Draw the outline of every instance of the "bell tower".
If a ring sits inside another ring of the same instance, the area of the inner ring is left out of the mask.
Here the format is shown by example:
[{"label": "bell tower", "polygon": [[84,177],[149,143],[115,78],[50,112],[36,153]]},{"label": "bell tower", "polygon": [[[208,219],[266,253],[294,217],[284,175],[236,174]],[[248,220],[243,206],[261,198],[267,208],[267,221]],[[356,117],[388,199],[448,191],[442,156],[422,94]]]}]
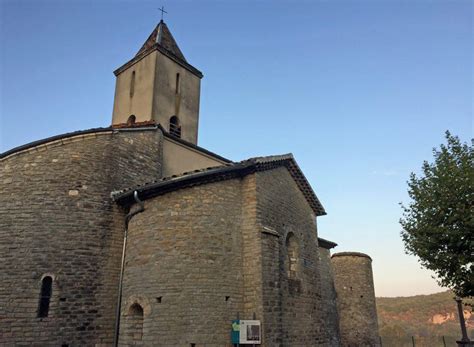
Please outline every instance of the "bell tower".
[{"label": "bell tower", "polygon": [[199,119],[200,81],[203,76],[201,72],[188,63],[178,46],[166,24],[161,20],[135,56],[129,61],[115,71],[116,83],[112,121],[112,125],[137,122],[154,121],[159,124],[171,134],[197,145]]}]

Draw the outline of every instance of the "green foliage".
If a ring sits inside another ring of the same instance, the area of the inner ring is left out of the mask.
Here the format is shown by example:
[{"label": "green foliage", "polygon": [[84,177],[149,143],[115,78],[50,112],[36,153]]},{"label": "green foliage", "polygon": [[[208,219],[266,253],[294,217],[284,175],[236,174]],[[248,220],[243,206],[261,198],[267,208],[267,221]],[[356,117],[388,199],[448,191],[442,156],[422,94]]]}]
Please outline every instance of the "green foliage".
[{"label": "green foliage", "polygon": [[474,152],[471,139],[471,146],[460,142],[459,138],[446,132],[447,145],[442,144],[439,150],[433,149],[434,163],[424,162],[422,167],[423,175],[419,177],[412,173],[408,182],[408,191],[411,201],[407,207],[403,205],[403,217],[399,220],[403,228],[401,235],[404,242],[406,252],[419,257],[421,265],[435,272],[438,283],[442,286],[450,288],[459,296],[463,297],[474,296],[474,174]]}]

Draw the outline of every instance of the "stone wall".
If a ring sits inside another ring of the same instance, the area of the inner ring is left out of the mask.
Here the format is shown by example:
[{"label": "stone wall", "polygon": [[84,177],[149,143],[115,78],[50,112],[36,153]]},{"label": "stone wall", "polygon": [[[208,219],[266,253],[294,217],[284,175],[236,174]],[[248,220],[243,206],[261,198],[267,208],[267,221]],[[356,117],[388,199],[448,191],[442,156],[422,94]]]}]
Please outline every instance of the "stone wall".
[{"label": "stone wall", "polygon": [[[210,346],[221,347],[230,345],[230,335],[231,321],[237,318],[237,311],[242,314],[244,301],[242,263],[242,225],[249,222],[242,219],[245,208],[244,190],[248,191],[245,180],[233,179],[179,190],[145,201],[145,211],[133,217],[130,223],[124,282],[121,332],[126,333],[129,329],[127,319],[131,305],[138,304],[144,308],[143,333],[142,343],[146,345],[161,346]],[[125,344],[128,338],[121,333],[121,343]]]},{"label": "stone wall", "polygon": [[364,254],[355,252],[343,252],[332,255],[332,261],[334,273],[334,281],[337,294],[340,327],[341,345],[346,347],[357,346],[379,346],[379,338],[373,279],[371,263],[372,261],[370,257]]},{"label": "stone wall", "polygon": [[[125,213],[111,201],[110,191],[140,182],[153,180],[160,176],[160,153],[161,131],[116,132],[108,131],[74,136],[61,139],[16,152],[1,160],[0,167],[0,261],[0,342],[6,345],[16,344],[45,346],[111,344],[113,337],[114,317]],[[44,318],[37,318],[41,281],[46,274],[53,278],[52,293],[49,314]]]},{"label": "stone wall", "polygon": [[[316,221],[315,215],[301,192],[286,168],[281,168],[257,173],[257,220],[261,231],[262,247],[263,317],[256,317],[263,320],[264,346],[307,346],[328,345],[328,341],[324,322],[328,311],[321,299],[321,284],[319,252],[317,240]],[[293,265],[296,270],[294,274],[288,274],[288,252],[286,243],[289,235],[293,235],[298,245],[298,257]]]},{"label": "stone wall", "polygon": [[[333,302],[322,302],[321,269],[314,214],[286,168],[280,168],[245,176],[241,179],[233,179],[179,190],[146,200],[145,211],[135,216],[130,223],[124,284],[121,332],[121,342],[124,346],[133,337],[126,332],[137,328],[129,325],[131,308],[138,303],[144,312],[142,344],[158,346],[230,346],[230,324],[233,319],[251,319],[255,316],[263,322],[262,346],[300,346],[337,345],[327,331],[337,331],[337,327],[329,327],[327,322],[337,322]],[[290,278],[286,270],[287,251],[285,241],[288,234],[293,234],[299,242],[298,272],[296,278]]]},{"label": "stone wall", "polygon": [[[179,117],[181,128],[181,137],[187,141],[197,145],[199,117],[200,91],[200,77],[162,53],[157,49],[136,61],[118,74],[116,82],[112,124],[126,123],[129,115],[135,115],[137,122],[153,120],[160,124],[168,131],[170,117],[175,116]],[[179,83],[176,82],[179,73]],[[178,83],[178,90],[174,89]]]},{"label": "stone wall", "polygon": [[[338,328],[331,325],[334,320],[327,275],[327,255],[318,248],[315,215],[286,168],[281,167],[236,178],[173,191],[145,201],[145,211],[134,216],[130,223],[124,282],[121,327],[121,344],[168,346],[230,346],[230,324],[233,319],[260,319],[263,325],[263,346],[300,346],[335,345],[331,335]],[[111,191],[158,179],[162,173],[163,138],[160,130],[125,129],[70,136],[16,152],[1,160],[0,183],[0,255],[4,261],[0,265],[0,339],[2,343],[49,346],[68,345],[110,345],[113,339],[118,280],[126,209],[115,205],[110,196]],[[37,317],[41,281],[44,276],[53,277],[53,288],[48,318]],[[293,249],[289,252],[289,238]]]},{"label": "stone wall", "polygon": [[167,177],[193,171],[199,169],[203,169],[228,164],[224,161],[206,154],[201,151],[192,148],[168,137],[164,137],[163,146],[163,176]]},{"label": "stone wall", "polygon": [[242,237],[242,276],[243,280],[242,285],[244,305],[243,311],[240,315],[240,319],[253,319],[254,315],[259,319],[263,316],[263,296],[262,289],[263,284],[262,273],[262,244],[261,235],[257,221],[257,200],[256,179],[256,175],[248,175],[243,179],[242,194],[243,201],[242,212],[242,225],[241,229]]},{"label": "stone wall", "polygon": [[[112,124],[126,123],[129,115],[135,115],[137,122],[149,121],[153,119],[152,115],[153,103],[156,65],[158,52],[154,51],[146,56],[118,75],[116,80],[113,111]],[[133,87],[133,93],[131,90]]]},{"label": "stone wall", "polygon": [[337,297],[334,282],[333,272],[331,262],[331,257],[330,250],[322,247],[319,247],[320,252],[321,280],[321,289],[322,301],[325,305],[323,307],[325,311],[324,316],[326,317],[325,321],[325,329],[327,338],[332,346],[340,346],[339,321],[337,306]]},{"label": "stone wall", "polygon": [[[200,95],[200,78],[181,65],[176,63],[168,57],[158,51],[155,74],[153,104],[152,108],[153,118],[156,122],[161,124],[165,129],[169,130],[169,120],[171,116],[175,115],[179,117],[181,128],[181,138],[194,144],[198,143],[199,117]],[[177,94],[174,88],[176,81],[176,74],[180,73],[180,86]]]}]

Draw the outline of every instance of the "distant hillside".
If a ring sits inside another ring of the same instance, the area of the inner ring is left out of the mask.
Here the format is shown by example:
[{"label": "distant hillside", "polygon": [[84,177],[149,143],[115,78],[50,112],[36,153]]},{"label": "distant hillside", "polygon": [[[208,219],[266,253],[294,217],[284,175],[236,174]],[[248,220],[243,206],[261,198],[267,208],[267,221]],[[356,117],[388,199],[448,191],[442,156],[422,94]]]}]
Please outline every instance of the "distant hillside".
[{"label": "distant hillside", "polygon": [[[382,297],[376,299],[379,324],[379,329],[381,337],[388,336],[394,337],[413,336],[450,336],[461,337],[461,335],[456,303],[453,299],[454,295],[449,291],[427,295],[422,295],[407,297],[386,298]],[[472,307],[465,307],[464,314],[468,328],[468,335],[474,337],[474,316],[472,312]]]}]

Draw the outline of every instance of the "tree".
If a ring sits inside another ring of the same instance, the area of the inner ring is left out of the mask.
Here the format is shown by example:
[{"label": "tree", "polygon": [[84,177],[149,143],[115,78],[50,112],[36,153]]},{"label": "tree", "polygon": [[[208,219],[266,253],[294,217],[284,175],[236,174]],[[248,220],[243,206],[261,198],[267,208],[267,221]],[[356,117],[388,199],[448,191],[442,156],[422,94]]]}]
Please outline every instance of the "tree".
[{"label": "tree", "polygon": [[457,136],[452,136],[447,130],[446,135],[447,145],[442,144],[439,150],[433,149],[434,159],[433,163],[424,162],[422,166],[423,175],[417,176],[412,172],[408,181],[408,193],[411,200],[408,206],[401,205],[404,212],[400,222],[403,228],[401,235],[405,245],[405,252],[419,257],[421,265],[435,272],[437,281],[442,286],[450,288],[460,297],[474,296],[474,158],[473,139],[470,146],[466,143],[462,143]]}]

